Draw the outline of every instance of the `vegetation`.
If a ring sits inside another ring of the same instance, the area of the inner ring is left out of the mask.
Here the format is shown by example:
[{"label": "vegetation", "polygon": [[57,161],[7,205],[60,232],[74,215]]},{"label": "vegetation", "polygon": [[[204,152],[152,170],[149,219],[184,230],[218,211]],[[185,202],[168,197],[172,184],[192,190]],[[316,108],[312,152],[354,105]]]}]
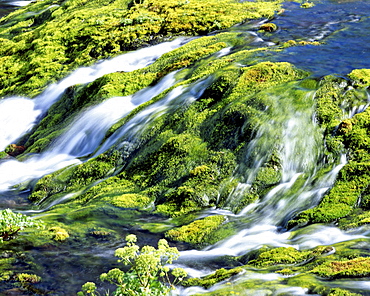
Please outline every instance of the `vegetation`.
[{"label": "vegetation", "polygon": [[[111,270],[99,276],[102,281],[108,281],[116,286],[116,290],[113,295],[163,295],[168,295],[174,285],[182,281],[187,275],[184,269],[178,268],[173,269],[171,272],[174,280],[169,279],[169,269],[165,264],[170,264],[179,257],[179,251],[174,247],[169,247],[167,241],[163,239],[159,240],[157,249],[151,246],[143,246],[141,249],[136,243],[138,238],[132,234],[126,237],[127,246],[115,250],[115,256],[120,258],[118,261],[129,267],[127,272],[123,271],[117,268]],[[89,282],[83,285],[82,290],[78,295],[95,295],[96,287],[94,283]]]},{"label": "vegetation", "polygon": [[[15,95],[37,97],[50,83],[58,81],[75,69],[133,50],[173,39],[178,36],[197,37],[185,39],[182,46],[165,54],[149,65],[139,70],[107,74],[90,83],[69,87],[30,132],[0,153],[0,158],[16,157],[20,161],[25,161],[31,153],[46,152],[82,111],[114,96],[128,96],[155,85],[168,74],[174,75],[175,82],[169,88],[133,110],[108,130],[105,140],[130,125],[138,127],[134,135],[123,134],[111,148],[94,158],[82,157],[80,162],[18,187],[32,190],[28,198],[34,207],[43,209],[47,227],[42,231],[10,241],[23,230],[42,225],[38,220],[7,210],[0,211],[0,281],[9,286],[16,284],[29,294],[35,294],[44,267],[26,255],[31,249],[50,250],[52,254],[70,248],[85,252],[86,246],[104,250],[122,244],[122,237],[131,232],[147,234],[161,238],[156,249],[145,240],[141,248],[137,243],[136,235],[127,235],[125,247],[117,249],[115,254],[123,265],[100,275],[100,279],[116,287],[113,295],[168,295],[174,285],[210,287],[218,283],[218,288],[204,295],[222,295],[244,293],[257,294],[262,290],[280,295],[279,289],[289,286],[303,288],[308,293],[330,296],[357,296],[353,291],[329,287],[327,279],[369,277],[369,253],[365,240],[301,250],[290,247],[263,246],[240,257],[224,256],[215,263],[219,269],[203,277],[188,278],[184,270],[176,268],[171,272],[167,266],[180,256],[176,247],[170,247],[164,237],[184,248],[198,248],[218,242],[246,225],[252,217],[233,215],[252,203],[264,204],[267,193],[283,181],[280,125],[286,120],[285,113],[293,108],[299,117],[305,112],[314,113],[320,128],[318,137],[323,145],[319,150],[316,162],[306,165],[306,170],[288,190],[293,193],[306,183],[318,184],[322,174],[337,164],[340,155],[346,154],[348,163],[341,169],[333,186],[327,190],[322,199],[289,214],[279,226],[293,229],[292,235],[299,241],[300,227],[315,223],[336,224],[345,230],[370,224],[370,109],[355,113],[355,107],[368,102],[367,88],[370,84],[370,69],[355,69],[346,77],[328,76],[318,79],[286,62],[270,62],[269,57],[292,46],[319,46],[318,42],[290,40],[272,47],[258,47],[245,41],[245,22],[250,19],[269,18],[254,31],[270,37],[279,29],[272,19],[282,1],[198,0],[194,1],[126,0],[45,0],[35,2],[0,19],[0,97]],[[271,122],[264,143],[251,152],[250,147],[259,137],[258,132],[265,122]],[[98,295],[101,288],[91,281],[83,285],[79,295]],[[255,276],[256,269],[261,274],[274,274],[276,278],[267,282]],[[216,209],[230,210],[227,214],[204,214],[204,210]],[[164,108],[150,116],[143,112],[160,105]],[[300,1],[302,8],[312,8],[312,2]],[[235,282],[232,277],[243,273],[248,275]],[[236,24],[242,25],[227,32],[222,31]],[[176,100],[169,100],[175,91],[179,94]],[[265,154],[255,162],[255,153]],[[316,172],[310,180],[305,179],[310,172]],[[298,151],[297,156],[306,157],[305,152]],[[314,100],[314,109],[306,110]],[[144,124],[138,120],[142,117],[146,120]]]},{"label": "vegetation", "polygon": [[34,219],[30,217],[24,215],[20,213],[14,213],[11,209],[0,210],[0,243],[12,239],[21,231],[28,228],[37,228],[42,226],[42,222]]}]

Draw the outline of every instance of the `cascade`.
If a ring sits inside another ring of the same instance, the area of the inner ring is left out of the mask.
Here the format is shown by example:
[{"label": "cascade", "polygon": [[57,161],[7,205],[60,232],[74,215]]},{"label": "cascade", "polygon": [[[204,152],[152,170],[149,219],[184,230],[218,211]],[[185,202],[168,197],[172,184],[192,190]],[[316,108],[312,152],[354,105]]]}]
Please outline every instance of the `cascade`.
[{"label": "cascade", "polygon": [[137,145],[134,141],[139,138],[141,133],[157,118],[165,113],[170,112],[176,109],[189,104],[201,96],[204,91],[211,82],[211,78],[207,78],[209,79],[201,80],[191,85],[185,87],[183,86],[179,86],[172,90],[162,99],[141,111],[132,118],[123,126],[111,135],[104,143],[95,154],[96,156],[106,151],[116,143],[118,143],[116,147],[120,148],[124,147],[128,153],[135,149]]},{"label": "cascade", "polygon": [[94,151],[102,141],[107,130],[116,122],[127,114],[136,107],[150,100],[172,85],[175,81],[175,71],[165,77],[156,85],[142,90],[131,96],[123,97],[115,97],[107,100],[87,110],[80,115],[55,142],[50,148],[41,154],[32,156],[21,162],[14,159],[5,160],[0,163],[0,190],[6,190],[10,187],[28,180],[32,180],[67,166],[82,162],[76,158],[88,155]]},{"label": "cascade", "polygon": [[105,61],[101,61],[92,66],[79,68],[71,74],[57,83],[51,85],[42,93],[33,99],[21,97],[12,97],[4,99],[0,101],[0,151],[4,150],[6,146],[14,142],[19,138],[30,130],[53,104],[58,100],[66,89],[73,85],[89,83],[107,74],[122,71],[130,72],[147,66],[152,63],[162,55],[184,44],[188,40],[184,38],[179,38],[170,42],[166,42],[150,47],[127,53]]},{"label": "cascade", "polygon": [[[346,163],[346,155],[342,156],[338,164],[334,165],[328,173],[316,180],[316,174],[322,164],[320,164],[322,140],[320,129],[313,119],[314,103],[312,98],[313,93],[300,93],[295,99],[292,91],[287,91],[282,94],[272,98],[271,105],[266,110],[253,140],[249,143],[246,156],[253,166],[247,169],[247,174],[251,174],[252,178],[248,175],[244,178],[251,183],[240,183],[233,192],[237,197],[243,195],[237,191],[249,190],[259,169],[269,156],[268,154],[276,148],[281,164],[281,182],[275,186],[260,200],[247,206],[237,214],[221,210],[218,213],[223,215],[227,215],[231,221],[236,220],[239,225],[239,232],[225,240],[199,251],[195,250],[183,251],[179,260],[180,266],[186,269],[193,276],[205,275],[211,271],[205,267],[201,273],[198,266],[194,269],[191,262],[204,262],[204,267],[216,258],[227,255],[232,256],[240,256],[264,246],[305,248],[327,243],[338,242],[361,237],[362,235],[348,235],[335,228],[322,226],[316,228],[312,231],[316,233],[317,237],[296,235],[292,237],[292,231],[281,231],[281,224],[291,218],[294,213],[317,204],[326,192],[332,186],[339,171]],[[193,295],[189,291],[185,290],[182,295]],[[215,210],[208,214],[217,214],[217,210]]]}]

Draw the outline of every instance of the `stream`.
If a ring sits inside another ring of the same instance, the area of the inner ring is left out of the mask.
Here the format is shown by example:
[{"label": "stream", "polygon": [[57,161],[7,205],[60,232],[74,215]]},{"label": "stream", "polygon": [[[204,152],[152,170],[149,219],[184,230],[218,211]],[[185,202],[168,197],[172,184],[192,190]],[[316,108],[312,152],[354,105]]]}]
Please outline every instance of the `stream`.
[{"label": "stream", "polygon": [[[226,256],[243,256],[264,246],[279,247],[293,247],[300,250],[364,238],[370,239],[370,229],[361,228],[350,231],[342,231],[334,225],[313,225],[287,231],[286,222],[298,212],[315,206],[332,186],[340,170],[347,162],[346,155],[339,156],[325,174],[317,174],[326,165],[323,161],[323,138],[319,127],[314,118],[314,91],[303,92],[299,102],[291,104],[292,90],[288,89],[271,97],[271,105],[260,119],[261,123],[254,132],[255,136],[246,149],[241,180],[229,197],[224,209],[213,208],[200,213],[200,218],[220,213],[235,223],[237,230],[235,235],[203,249],[190,249],[188,245],[180,243],[176,246],[181,250],[181,256],[174,266],[184,268],[192,276],[200,277],[211,273],[217,268],[228,266],[221,260]],[[65,131],[45,152],[29,156],[26,160],[7,159],[0,161],[0,208],[9,208],[30,214],[47,215],[52,206],[71,197],[65,196],[42,207],[36,207],[27,201],[28,191],[16,192],[11,187],[21,183],[26,184],[67,166],[79,164],[106,151],[113,146],[125,146],[128,154],[136,149],[135,137],[163,114],[189,105],[198,99],[212,82],[212,78],[201,79],[190,85],[184,85],[171,89],[179,80],[174,71],[161,78],[158,83],[127,97],[114,97],[81,112]],[[357,68],[370,68],[370,1],[342,0],[321,0],[311,9],[302,9],[298,3],[288,0],[284,5],[285,11],[272,21],[279,27],[275,33],[265,34],[251,28],[249,43],[255,47],[256,34],[263,44],[276,45],[292,39],[323,42],[322,46],[300,46],[288,48],[278,53],[261,53],[258,59],[276,62],[289,62],[302,69],[310,72],[313,78],[331,74],[342,76]],[[57,102],[65,90],[72,85],[89,83],[106,74],[121,71],[130,72],[147,66],[164,54],[185,44],[189,39],[179,38],[173,41],[138,50],[92,66],[80,68],[59,82],[51,85],[41,94],[33,99],[22,97],[10,97],[0,101],[0,150],[15,142],[34,127],[53,104]],[[75,295],[84,282],[97,281],[98,275],[118,265],[113,252],[123,243],[105,241],[100,244],[82,246],[75,242],[52,249],[44,248],[28,250],[32,257],[42,268],[43,281],[39,288],[51,292],[46,295]],[[282,177],[280,182],[265,194],[262,199],[247,206],[236,214],[232,211],[240,196],[251,187],[258,170],[272,149],[276,147],[282,163]],[[106,139],[105,135],[109,128],[136,108],[165,91],[169,92],[158,101],[147,106],[133,116],[120,128]],[[333,281],[333,287],[347,288],[364,295],[370,295],[370,282],[365,279],[360,281]],[[147,223],[172,224],[167,219],[144,212],[136,212],[127,216],[127,222],[135,221],[137,225]],[[308,295],[303,288],[286,286],[277,290],[274,294],[264,291],[246,291],[245,295]],[[267,282],[276,280],[279,275],[257,270],[250,270],[236,278],[235,282],[247,278],[257,278]],[[173,295],[187,296],[204,293],[222,288],[222,282],[207,290],[199,287],[179,288]],[[143,231],[138,226],[127,229],[143,237],[143,243],[156,242],[162,235]],[[342,111],[348,118],[367,109],[369,101]],[[28,3],[2,1],[1,15],[5,15],[4,8]],[[0,293],[11,288],[11,284],[0,284]],[[126,221],[121,221],[117,227],[124,227]],[[221,53],[227,56],[233,51]]]}]

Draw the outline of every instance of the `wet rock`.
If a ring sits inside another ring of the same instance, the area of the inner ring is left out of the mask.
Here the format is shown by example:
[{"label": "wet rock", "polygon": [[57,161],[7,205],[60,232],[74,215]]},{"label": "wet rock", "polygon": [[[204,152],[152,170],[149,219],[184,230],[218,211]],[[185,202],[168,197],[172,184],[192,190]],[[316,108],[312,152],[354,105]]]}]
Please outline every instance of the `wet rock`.
[{"label": "wet rock", "polygon": [[15,144],[10,144],[10,145],[6,147],[5,152],[10,156],[16,157],[17,156],[21,154],[25,151],[25,147],[23,146],[19,146]]}]

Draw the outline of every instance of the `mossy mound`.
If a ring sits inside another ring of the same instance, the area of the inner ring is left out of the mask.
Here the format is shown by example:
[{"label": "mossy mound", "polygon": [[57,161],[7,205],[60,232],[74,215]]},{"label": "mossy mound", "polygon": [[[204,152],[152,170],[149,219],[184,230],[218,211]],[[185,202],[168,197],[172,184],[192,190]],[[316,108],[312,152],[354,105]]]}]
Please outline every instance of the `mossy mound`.
[{"label": "mossy mound", "polygon": [[193,244],[205,244],[211,239],[210,236],[213,236],[213,232],[218,229],[219,229],[222,224],[226,222],[226,216],[217,215],[215,216],[209,216],[205,218],[197,220],[187,225],[185,225],[179,228],[172,229],[166,232],[166,237],[173,240],[187,242]]},{"label": "mossy mound", "polygon": [[215,284],[227,279],[244,271],[241,267],[240,267],[228,270],[222,268],[211,274],[201,278],[191,278],[186,280],[181,284],[184,286],[201,286],[205,288],[209,288]]},{"label": "mossy mound", "polygon": [[338,261],[328,262],[318,266],[313,269],[312,272],[326,278],[338,278],[351,277],[349,278],[356,277],[368,277],[370,274],[370,259],[368,258],[359,257],[351,260]]}]

